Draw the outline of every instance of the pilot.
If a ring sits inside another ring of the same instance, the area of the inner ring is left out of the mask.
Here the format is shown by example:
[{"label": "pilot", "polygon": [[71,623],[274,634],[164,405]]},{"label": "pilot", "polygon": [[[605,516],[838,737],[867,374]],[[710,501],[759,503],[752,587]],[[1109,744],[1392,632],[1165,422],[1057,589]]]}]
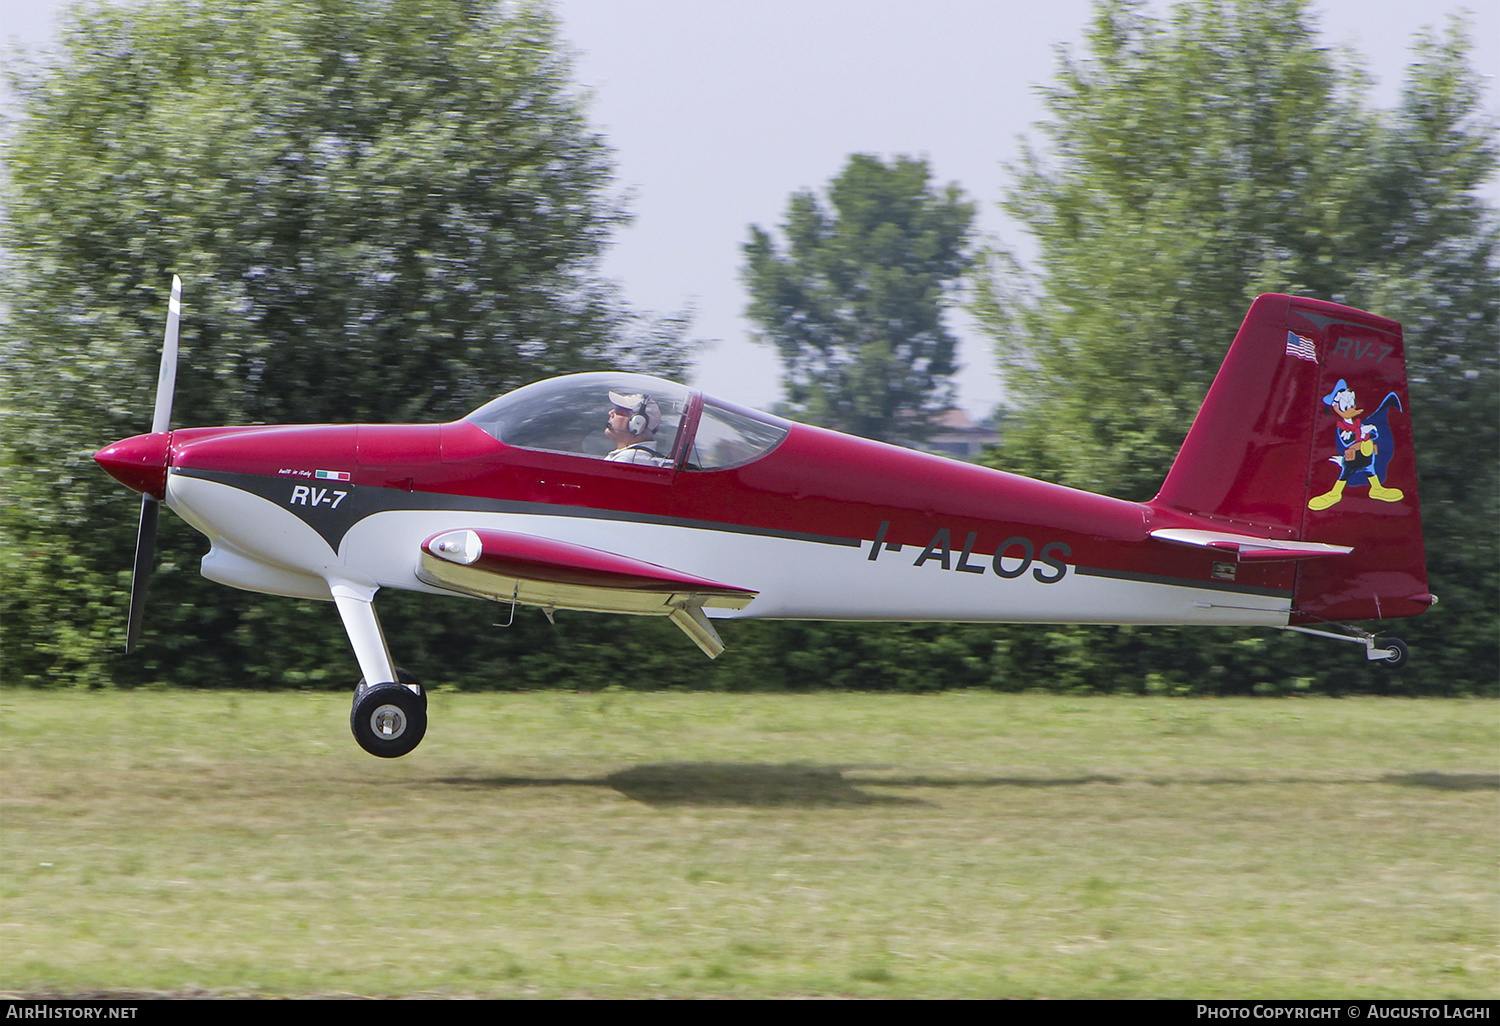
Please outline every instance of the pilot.
[{"label": "pilot", "polygon": [[622,394],[610,390],[608,394],[611,405],[604,434],[614,443],[615,449],[605,458],[612,461],[664,467],[670,465],[670,459],[654,449],[654,436],[661,423],[661,411],[656,401],[644,394]]}]

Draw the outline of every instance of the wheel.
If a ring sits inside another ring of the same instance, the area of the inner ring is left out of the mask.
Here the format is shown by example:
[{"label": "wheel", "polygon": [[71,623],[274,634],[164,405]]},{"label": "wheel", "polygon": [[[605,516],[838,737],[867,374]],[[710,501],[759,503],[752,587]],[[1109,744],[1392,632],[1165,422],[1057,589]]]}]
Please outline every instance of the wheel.
[{"label": "wheel", "polygon": [[1399,639],[1391,638],[1376,641],[1376,647],[1388,649],[1389,653],[1383,661],[1388,668],[1395,669],[1405,665],[1409,657],[1409,650],[1405,643]]},{"label": "wheel", "polygon": [[384,758],[398,758],[414,750],[425,735],[427,716],[425,696],[415,693],[403,683],[387,682],[363,687],[356,697],[351,714],[351,729],[358,744],[370,754]]}]

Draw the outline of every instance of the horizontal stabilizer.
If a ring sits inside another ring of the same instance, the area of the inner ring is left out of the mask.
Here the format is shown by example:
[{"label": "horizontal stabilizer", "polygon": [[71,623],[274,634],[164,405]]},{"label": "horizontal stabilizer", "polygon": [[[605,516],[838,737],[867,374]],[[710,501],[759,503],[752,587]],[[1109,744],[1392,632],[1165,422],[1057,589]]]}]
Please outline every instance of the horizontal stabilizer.
[{"label": "horizontal stabilizer", "polygon": [[724,647],[702,613],[703,608],[743,609],[756,597],[757,592],[708,580],[640,560],[576,544],[522,534],[489,530],[455,530],[436,535],[423,543],[418,577],[430,585],[479,597],[555,609],[670,616],[711,657]]},{"label": "horizontal stabilizer", "polygon": [[1228,532],[1191,529],[1168,528],[1150,531],[1150,536],[1161,541],[1210,549],[1223,552],[1239,561],[1289,561],[1350,554],[1354,550],[1350,546],[1257,537]]}]

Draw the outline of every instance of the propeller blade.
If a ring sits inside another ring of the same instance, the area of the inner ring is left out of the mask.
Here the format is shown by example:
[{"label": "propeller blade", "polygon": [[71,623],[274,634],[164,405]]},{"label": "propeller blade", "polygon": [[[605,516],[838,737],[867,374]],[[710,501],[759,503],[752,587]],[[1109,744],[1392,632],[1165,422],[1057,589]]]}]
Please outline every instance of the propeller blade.
[{"label": "propeller blade", "polygon": [[180,277],[174,275],[169,303],[169,310],[164,339],[151,430],[153,434],[168,431],[175,388],[182,285]]},{"label": "propeller blade", "polygon": [[132,582],[129,616],[127,628],[126,655],[133,651],[139,638],[143,623],[146,598],[153,564],[160,504],[159,500],[148,494],[143,494]]},{"label": "propeller blade", "polygon": [[[159,499],[143,492],[132,580],[126,647],[127,655],[134,650],[143,626],[145,605],[154,559],[160,504]],[[182,287],[180,276],[173,275],[151,430],[154,435],[169,430],[175,388]]]}]

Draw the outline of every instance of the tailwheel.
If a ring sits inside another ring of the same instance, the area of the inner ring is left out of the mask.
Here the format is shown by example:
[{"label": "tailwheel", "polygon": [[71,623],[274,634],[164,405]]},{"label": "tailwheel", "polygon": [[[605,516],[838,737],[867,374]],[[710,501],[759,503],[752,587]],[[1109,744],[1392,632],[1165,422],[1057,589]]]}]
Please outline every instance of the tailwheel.
[{"label": "tailwheel", "polygon": [[1409,657],[1409,650],[1405,643],[1399,639],[1393,638],[1388,638],[1375,641],[1375,649],[1385,649],[1383,661],[1388,668],[1394,669],[1405,665]]},{"label": "tailwheel", "polygon": [[395,758],[407,754],[416,748],[425,734],[427,723],[427,706],[425,694],[415,692],[405,683],[390,682],[368,685],[362,682],[356,693],[351,714],[351,729],[357,742],[367,753],[384,758]]},{"label": "tailwheel", "polygon": [[1377,638],[1374,634],[1349,624],[1329,624],[1316,627],[1296,625],[1283,626],[1279,629],[1361,644],[1365,649],[1365,657],[1368,661],[1381,663],[1391,670],[1404,666],[1409,658],[1409,650],[1404,642],[1396,638]]}]

